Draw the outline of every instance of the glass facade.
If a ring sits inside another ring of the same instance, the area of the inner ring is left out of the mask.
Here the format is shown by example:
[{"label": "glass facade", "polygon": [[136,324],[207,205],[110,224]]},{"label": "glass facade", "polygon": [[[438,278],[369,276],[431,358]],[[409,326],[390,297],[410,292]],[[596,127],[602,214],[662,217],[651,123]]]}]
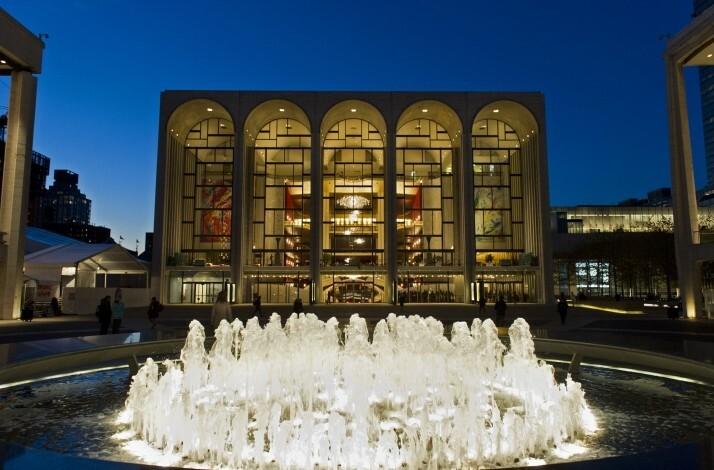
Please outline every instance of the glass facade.
[{"label": "glass facade", "polygon": [[248,163],[252,165],[249,236],[250,252],[244,277],[245,289],[251,295],[260,295],[263,303],[291,303],[298,297],[307,300],[310,275],[309,271],[311,246],[311,135],[308,127],[296,119],[281,118],[272,120],[261,128],[251,146],[247,148]]},{"label": "glass facade", "polygon": [[[526,255],[539,250],[540,236],[525,236],[528,220],[524,206],[525,185],[537,197],[534,183],[526,183],[527,161],[539,157],[536,143],[529,154],[521,148],[517,131],[499,119],[479,119],[491,111],[484,109],[466,125],[450,106],[433,100],[414,101],[390,119],[396,124],[393,134],[379,108],[360,100],[344,100],[309,117],[304,107],[281,98],[264,101],[245,112],[235,126],[227,110],[208,100],[189,100],[167,120],[164,219],[167,229],[158,242],[166,260],[162,279],[168,303],[211,303],[220,290],[233,290],[233,302],[248,303],[258,294],[264,303],[291,303],[300,296],[304,303],[394,303],[401,294],[408,303],[473,303],[481,295],[507,294],[510,300],[536,301],[542,270]],[[536,164],[531,162],[531,179],[539,177]],[[534,119],[520,104],[511,107]],[[206,117],[182,125],[203,113]],[[180,213],[180,222],[170,219]],[[540,228],[537,218],[529,221]]]},{"label": "glass facade", "polygon": [[521,164],[520,139],[513,129],[503,122],[496,120],[477,121],[472,130],[473,138],[474,205],[474,228],[477,263],[496,263],[503,265],[516,264],[518,254],[524,252],[522,175]]},{"label": "glass facade", "polygon": [[337,268],[331,273],[323,276],[322,302],[384,302],[384,271],[378,270],[383,275],[349,272],[364,267],[383,267],[385,262],[384,151],[384,143],[381,135],[374,125],[362,119],[345,119],[332,126],[326,134],[323,141],[322,210],[322,266]]},{"label": "glass facade", "polygon": [[450,135],[437,123],[431,120],[419,119],[410,122],[401,127],[397,134],[397,175],[397,250],[398,266],[450,266],[454,264],[454,251],[455,235],[454,212],[453,152]]},{"label": "glass facade", "polygon": [[310,157],[310,133],[304,125],[292,119],[276,119],[261,129],[255,141],[254,155],[252,215],[251,220],[252,266],[304,266],[309,264],[310,240],[310,176],[311,172]]},{"label": "glass facade", "polygon": [[[525,249],[523,185],[523,161],[519,135],[505,122],[493,119],[475,121],[472,130],[472,144],[475,252],[478,282],[477,297],[485,296],[488,302],[494,301],[502,294],[507,302],[527,301],[533,298],[536,285],[533,272],[520,266],[530,266],[532,262]],[[499,271],[492,269],[498,265]]]},{"label": "glass facade", "polygon": [[323,211],[323,264],[333,266],[384,266],[384,144],[380,134],[372,124],[360,119],[347,119],[336,124],[328,132],[323,142]]},{"label": "glass facade", "polygon": [[234,129],[230,121],[214,118],[203,120],[191,129],[184,143],[181,253],[190,257],[194,266],[229,266],[231,258],[231,223],[232,219],[233,163]]},{"label": "glass facade", "polygon": [[454,215],[455,211],[454,156],[456,149],[452,148],[452,136],[438,123],[429,119],[416,119],[403,124],[397,132],[396,142],[397,258],[399,291],[410,303],[448,302],[464,301],[455,286],[463,283],[462,276],[448,271],[435,272],[427,267],[433,266],[453,266],[458,264],[455,254],[456,229]]},{"label": "glass facade", "polygon": [[211,304],[215,302],[217,294],[226,288],[226,284],[230,282],[230,273],[225,271],[185,270],[170,271],[168,303]]}]

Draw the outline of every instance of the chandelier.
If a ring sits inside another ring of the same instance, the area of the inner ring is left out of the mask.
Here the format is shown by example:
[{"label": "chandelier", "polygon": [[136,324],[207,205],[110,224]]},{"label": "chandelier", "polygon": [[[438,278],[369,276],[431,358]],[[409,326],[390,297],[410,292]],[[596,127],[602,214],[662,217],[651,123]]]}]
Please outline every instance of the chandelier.
[{"label": "chandelier", "polygon": [[347,195],[341,197],[336,201],[338,205],[344,208],[353,209],[362,209],[370,204],[370,200],[362,196],[358,195]]}]

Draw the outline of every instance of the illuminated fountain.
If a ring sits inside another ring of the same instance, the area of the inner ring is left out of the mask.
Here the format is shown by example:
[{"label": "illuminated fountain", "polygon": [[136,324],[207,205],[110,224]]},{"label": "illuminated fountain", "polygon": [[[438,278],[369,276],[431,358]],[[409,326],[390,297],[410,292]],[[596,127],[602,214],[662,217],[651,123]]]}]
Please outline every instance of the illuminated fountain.
[{"label": "illuminated fountain", "polygon": [[214,346],[206,353],[204,329],[198,321],[193,321],[178,364],[166,360],[162,368],[150,358],[134,378],[122,417],[136,435],[161,452],[206,465],[237,468],[273,466],[281,468],[469,468],[545,462],[545,455],[573,446],[575,439],[595,430],[595,422],[579,385],[568,377],[563,385],[555,382],[553,367],[535,358],[534,347],[527,322],[518,318],[509,329],[510,347],[502,345],[492,320],[454,323],[450,340],[445,338],[442,323],[432,318],[390,316],[376,325],[371,343],[365,320],[353,314],[343,336],[334,318],[324,323],[311,314],[292,315],[283,328],[277,313],[263,330],[254,317],[245,326],[238,320],[218,326]]}]

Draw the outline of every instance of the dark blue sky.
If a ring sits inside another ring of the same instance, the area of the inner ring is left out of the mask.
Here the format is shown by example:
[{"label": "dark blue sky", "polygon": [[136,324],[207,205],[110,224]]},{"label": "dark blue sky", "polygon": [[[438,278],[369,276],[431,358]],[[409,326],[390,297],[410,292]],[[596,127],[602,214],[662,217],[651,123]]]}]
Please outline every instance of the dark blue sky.
[{"label": "dark blue sky", "polygon": [[[280,90],[339,90],[538,91],[545,94],[551,205],[613,204],[630,197],[644,198],[648,190],[671,185],[670,180],[663,53],[667,34],[674,35],[691,22],[692,0],[555,0],[373,1],[347,2],[314,0],[309,2],[217,0],[203,2],[180,0],[2,0],[0,6],[32,32],[48,34],[38,92],[35,149],[51,158],[51,169],[68,169],[80,174],[80,188],[92,201],[92,223],[110,227],[116,240],[121,235],[127,248],[143,247],[145,232],[152,231],[160,91],[171,89]],[[695,99],[690,107],[698,186],[705,184],[699,103]],[[6,106],[10,79],[0,76],[0,106]],[[696,71],[688,74],[689,97],[697,94]]]}]

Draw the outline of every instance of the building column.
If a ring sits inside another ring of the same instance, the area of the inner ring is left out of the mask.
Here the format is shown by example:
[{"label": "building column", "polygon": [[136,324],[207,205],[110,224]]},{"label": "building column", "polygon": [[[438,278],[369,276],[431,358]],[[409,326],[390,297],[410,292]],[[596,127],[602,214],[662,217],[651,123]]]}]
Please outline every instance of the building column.
[{"label": "building column", "polygon": [[670,143],[670,159],[673,197],[674,234],[678,275],[683,307],[687,317],[694,318],[697,312],[703,311],[703,303],[701,293],[701,276],[695,272],[698,267],[693,255],[693,245],[699,243],[697,215],[697,207],[689,127],[684,79],[683,66],[670,56],[666,58],[666,70]]},{"label": "building column", "polygon": [[0,232],[3,232],[3,248],[5,252],[0,257],[0,285],[2,292],[0,319],[11,319],[19,317],[21,308],[21,291],[23,283],[25,237],[29,192],[29,180],[32,157],[32,145],[36,102],[37,80],[29,71],[12,71],[11,79],[6,146],[4,164],[4,175],[2,183],[2,198],[0,204]]},{"label": "building column", "polygon": [[314,125],[311,134],[311,143],[310,162],[311,166],[310,223],[310,267],[311,297],[308,303],[322,303],[321,294],[323,290],[322,284],[321,271],[323,247],[322,238],[322,223],[323,217],[322,210],[323,188],[322,179],[323,171],[323,167],[321,147],[322,143],[321,138],[321,130],[319,125]]},{"label": "building column", "polygon": [[390,133],[387,129],[385,137],[384,186],[384,205],[385,209],[384,218],[385,247],[384,254],[384,261],[386,270],[385,289],[385,303],[396,304],[398,289],[396,285],[398,279],[397,262],[397,232],[396,221],[397,217],[396,166],[396,130]]},{"label": "building column", "polygon": [[464,132],[462,132],[460,149],[461,151],[459,168],[455,170],[453,174],[461,174],[460,182],[461,216],[461,221],[459,229],[461,234],[461,246],[456,248],[462,251],[464,279],[464,286],[463,299],[466,304],[472,303],[471,296],[471,286],[474,282],[474,301],[478,287],[478,281],[476,277],[476,249],[474,216],[475,218],[474,195],[474,176],[472,127],[472,123],[462,121]]},{"label": "building column", "polygon": [[[252,265],[253,253],[251,247],[247,243],[251,238],[247,235],[253,232],[248,220],[253,220],[243,215],[250,214],[253,201],[251,195],[252,191],[246,194],[245,189],[252,188],[253,181],[252,174],[254,166],[254,151],[251,155],[251,159],[247,159],[245,153],[244,132],[234,124],[233,172],[232,185],[231,252],[230,266],[231,270],[231,281],[235,287],[235,303],[252,302],[251,296],[247,290],[244,271],[248,259]],[[250,182],[245,184],[246,175],[250,175]],[[250,169],[246,167],[249,163],[251,165]]]}]

